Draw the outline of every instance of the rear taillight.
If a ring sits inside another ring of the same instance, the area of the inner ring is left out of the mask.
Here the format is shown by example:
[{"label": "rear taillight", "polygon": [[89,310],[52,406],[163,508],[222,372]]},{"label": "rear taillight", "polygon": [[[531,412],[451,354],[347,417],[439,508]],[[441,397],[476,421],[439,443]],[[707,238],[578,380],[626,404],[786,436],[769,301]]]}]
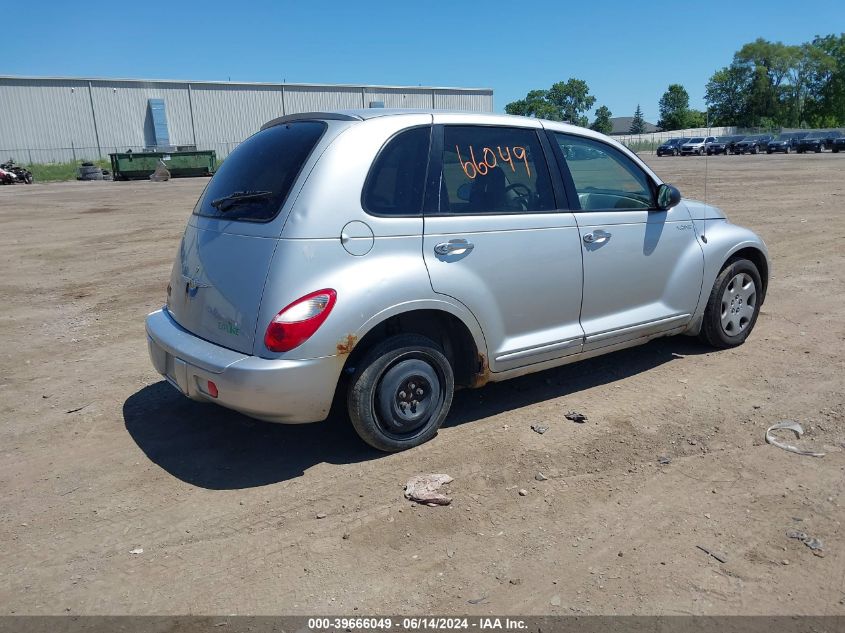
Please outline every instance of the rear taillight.
[{"label": "rear taillight", "polygon": [[302,344],[316,332],[329,315],[336,301],[336,292],[332,289],[323,289],[304,296],[287,306],[274,317],[267,328],[264,339],[265,345],[269,351],[284,352],[292,350]]}]

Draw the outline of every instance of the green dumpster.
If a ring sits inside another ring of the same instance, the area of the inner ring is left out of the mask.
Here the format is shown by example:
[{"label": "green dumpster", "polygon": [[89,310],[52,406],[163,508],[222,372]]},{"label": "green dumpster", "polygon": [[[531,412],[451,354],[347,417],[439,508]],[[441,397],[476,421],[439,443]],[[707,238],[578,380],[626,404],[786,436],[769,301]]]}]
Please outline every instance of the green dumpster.
[{"label": "green dumpster", "polygon": [[216,166],[216,154],[214,150],[204,151],[143,152],[110,153],[112,173],[115,180],[148,179],[162,160],[172,177],[208,176],[214,173]]}]

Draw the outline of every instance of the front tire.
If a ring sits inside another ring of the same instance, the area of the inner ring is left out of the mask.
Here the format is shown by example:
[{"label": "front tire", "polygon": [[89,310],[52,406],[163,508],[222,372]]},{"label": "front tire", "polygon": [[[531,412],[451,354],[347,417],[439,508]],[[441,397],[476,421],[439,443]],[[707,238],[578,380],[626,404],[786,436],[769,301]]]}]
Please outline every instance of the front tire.
[{"label": "front tire", "polygon": [[384,340],[366,354],[351,379],[347,396],[347,408],[353,426],[360,437],[371,446],[384,452],[396,452],[417,446],[434,437],[449,411],[454,393],[454,376],[452,367],[439,345],[427,337],[414,334],[399,334]]},{"label": "front tire", "polygon": [[717,277],[712,288],[705,311],[700,337],[703,341],[716,348],[726,348],[735,347],[744,343],[756,324],[763,296],[763,287],[758,268],[748,259],[737,259],[730,263]]}]

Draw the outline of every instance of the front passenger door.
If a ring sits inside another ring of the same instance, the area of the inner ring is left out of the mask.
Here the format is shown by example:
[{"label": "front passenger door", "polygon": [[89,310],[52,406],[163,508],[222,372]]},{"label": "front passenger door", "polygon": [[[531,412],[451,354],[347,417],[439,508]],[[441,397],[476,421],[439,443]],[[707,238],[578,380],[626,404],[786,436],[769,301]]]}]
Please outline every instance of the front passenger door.
[{"label": "front passenger door", "polygon": [[655,184],[647,173],[624,152],[600,140],[554,131],[552,137],[565,183],[578,204],[575,215],[580,232],[584,271],[584,286],[580,321],[585,333],[584,352],[675,329],[688,323],[698,301],[703,275],[703,253],[697,239],[689,213],[683,202],[668,210],[657,210]]}]

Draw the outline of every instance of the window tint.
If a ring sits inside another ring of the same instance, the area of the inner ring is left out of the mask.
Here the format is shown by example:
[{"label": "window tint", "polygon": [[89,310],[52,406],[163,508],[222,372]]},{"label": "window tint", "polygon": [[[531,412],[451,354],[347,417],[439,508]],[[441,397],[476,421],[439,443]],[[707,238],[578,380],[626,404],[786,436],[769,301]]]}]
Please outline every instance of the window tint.
[{"label": "window tint", "polygon": [[550,177],[542,147],[535,131],[527,129],[473,126],[446,126],[444,133],[444,144],[440,199],[440,211],[455,213],[526,212],[553,210],[555,206]]},{"label": "window tint", "polygon": [[297,121],[271,127],[257,133],[243,142],[227,157],[210,182],[194,209],[194,214],[235,220],[262,222],[272,220],[280,210],[297,175],[326,128],[326,123],[318,121]]},{"label": "window tint", "polygon": [[383,215],[416,215],[421,214],[425,179],[427,169],[431,131],[431,127],[420,127],[403,131],[388,141],[377,157],[365,184],[362,202],[365,209],[371,213]]},{"label": "window tint", "polygon": [[656,208],[651,181],[645,173],[629,158],[612,146],[591,139],[563,134],[554,134],[572,177],[581,207],[585,210],[626,209],[639,209]]}]

